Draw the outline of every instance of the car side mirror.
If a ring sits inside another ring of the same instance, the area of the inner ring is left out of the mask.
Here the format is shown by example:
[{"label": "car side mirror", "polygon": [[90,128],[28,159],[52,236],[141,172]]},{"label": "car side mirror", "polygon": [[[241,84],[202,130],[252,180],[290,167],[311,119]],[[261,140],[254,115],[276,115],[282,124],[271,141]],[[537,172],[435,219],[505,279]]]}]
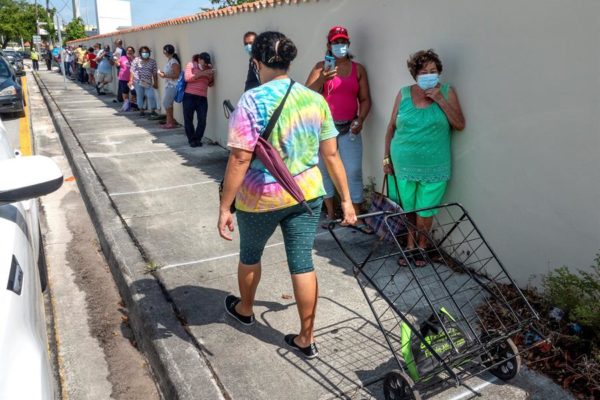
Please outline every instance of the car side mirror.
[{"label": "car side mirror", "polygon": [[21,71],[17,71],[16,74],[17,76],[22,77],[20,76],[24,76],[26,75],[26,71],[24,70],[19,70]]},{"label": "car side mirror", "polygon": [[29,156],[9,159],[0,162],[0,205],[27,200],[45,195],[51,193],[60,188],[63,182],[63,175],[56,163],[48,157],[40,156]]}]

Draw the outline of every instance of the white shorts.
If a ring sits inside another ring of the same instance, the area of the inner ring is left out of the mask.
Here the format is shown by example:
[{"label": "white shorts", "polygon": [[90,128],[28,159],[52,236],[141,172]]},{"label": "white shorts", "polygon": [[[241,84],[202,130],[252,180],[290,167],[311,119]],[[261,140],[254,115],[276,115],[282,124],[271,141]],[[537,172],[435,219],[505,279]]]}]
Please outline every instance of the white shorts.
[{"label": "white shorts", "polygon": [[101,82],[107,83],[112,82],[112,74],[108,73],[103,73],[97,72],[96,75],[96,82],[99,83],[103,83]]}]

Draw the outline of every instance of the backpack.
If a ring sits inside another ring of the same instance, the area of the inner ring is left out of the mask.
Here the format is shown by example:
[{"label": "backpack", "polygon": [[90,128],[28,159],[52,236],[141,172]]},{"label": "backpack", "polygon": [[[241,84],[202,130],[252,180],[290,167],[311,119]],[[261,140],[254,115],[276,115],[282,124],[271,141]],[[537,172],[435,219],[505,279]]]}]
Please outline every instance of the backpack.
[{"label": "backpack", "polygon": [[174,100],[175,102],[180,103],[183,101],[184,94],[186,86],[185,78],[184,76],[184,72],[182,71],[177,81],[176,86],[176,92]]},{"label": "backpack", "polygon": [[[442,359],[453,350],[452,345],[448,339],[449,336],[459,352],[467,344],[466,335],[446,309],[442,307],[438,314],[448,333],[448,337],[434,314],[433,314],[425,321],[420,324],[419,330],[425,342],[427,342]],[[427,375],[436,369],[441,363],[417,336],[413,334],[411,327],[405,322],[401,323],[401,352],[407,367],[407,371],[413,380],[417,381],[425,377],[428,379]]]}]

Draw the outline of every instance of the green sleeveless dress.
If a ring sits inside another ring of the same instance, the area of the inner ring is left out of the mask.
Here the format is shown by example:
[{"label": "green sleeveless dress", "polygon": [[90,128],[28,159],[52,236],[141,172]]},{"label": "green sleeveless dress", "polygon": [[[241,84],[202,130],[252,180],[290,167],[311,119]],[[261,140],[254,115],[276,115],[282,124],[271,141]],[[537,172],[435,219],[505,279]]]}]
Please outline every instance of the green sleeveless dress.
[{"label": "green sleeveless dress", "polygon": [[[438,104],[434,103],[424,108],[416,108],[413,104],[410,85],[401,89],[401,100],[396,121],[396,127],[390,148],[390,155],[396,178],[402,180],[424,182],[444,182],[450,180],[451,174],[451,147],[450,143],[451,127],[445,114]],[[450,85],[444,83],[439,90],[447,101]]]}]

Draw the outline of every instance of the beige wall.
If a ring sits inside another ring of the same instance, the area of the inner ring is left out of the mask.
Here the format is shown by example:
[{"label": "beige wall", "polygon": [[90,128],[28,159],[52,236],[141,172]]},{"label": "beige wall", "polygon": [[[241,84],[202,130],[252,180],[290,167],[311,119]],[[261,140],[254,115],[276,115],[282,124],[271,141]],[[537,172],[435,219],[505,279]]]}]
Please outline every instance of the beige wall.
[{"label": "beige wall", "polygon": [[[394,98],[401,86],[413,83],[406,69],[407,56],[418,49],[433,48],[441,55],[444,66],[443,81],[452,83],[458,92],[467,120],[467,128],[453,137],[454,174],[446,200],[460,202],[466,207],[513,276],[523,284],[532,276],[562,265],[587,267],[600,247],[600,47],[600,0],[506,0],[499,2],[488,0],[321,0],[182,25],[122,35],[127,45],[149,45],[163,65],[161,46],[171,42],[185,61],[195,52],[208,51],[213,55],[217,72],[216,86],[209,92],[209,110],[207,136],[224,144],[226,137],[226,125],[220,105],[225,98],[236,102],[242,91],[247,65],[241,37],[246,30],[279,29],[293,39],[299,48],[299,55],[290,73],[297,80],[303,83],[312,65],[323,57],[326,32],[333,24],[343,24],[349,28],[352,41],[351,50],[369,71],[374,106],[365,129],[364,177],[373,176],[380,182],[384,135]],[[181,121],[181,105],[176,105],[177,118]]]}]

